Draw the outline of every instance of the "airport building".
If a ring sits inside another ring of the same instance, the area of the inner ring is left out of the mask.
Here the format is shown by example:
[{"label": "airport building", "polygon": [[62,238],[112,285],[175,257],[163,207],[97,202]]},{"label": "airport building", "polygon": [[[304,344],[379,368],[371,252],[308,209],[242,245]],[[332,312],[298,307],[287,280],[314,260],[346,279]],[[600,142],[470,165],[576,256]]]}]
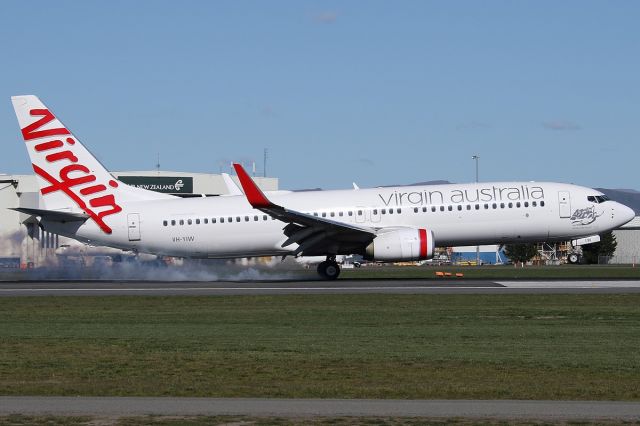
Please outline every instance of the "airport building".
[{"label": "airport building", "polygon": [[640,258],[640,216],[636,216],[633,220],[613,232],[617,243],[617,247],[614,256],[609,259],[604,259],[605,263],[616,264],[630,264],[637,265]]},{"label": "airport building", "polygon": [[[13,208],[43,208],[35,175],[0,175],[0,247],[0,267],[18,267],[56,265],[56,249],[63,245],[79,245],[75,241],[46,232],[38,227],[37,220],[33,217],[10,209]],[[231,192],[220,174],[161,171],[128,171],[126,172],[112,172],[119,180],[133,186],[184,197],[220,196]],[[265,191],[278,191],[278,179],[271,177],[255,177],[256,183]],[[235,176],[231,178],[238,183]]]}]

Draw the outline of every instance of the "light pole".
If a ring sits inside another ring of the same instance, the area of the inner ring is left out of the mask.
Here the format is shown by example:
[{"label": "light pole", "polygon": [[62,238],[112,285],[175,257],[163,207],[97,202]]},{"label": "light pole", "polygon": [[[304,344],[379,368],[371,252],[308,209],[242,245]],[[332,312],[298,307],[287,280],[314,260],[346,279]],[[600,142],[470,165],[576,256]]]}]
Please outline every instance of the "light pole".
[{"label": "light pole", "polygon": [[[479,155],[476,154],[472,156],[472,159],[475,160],[475,182],[478,183],[479,181],[479,174],[478,170],[479,162]],[[479,245],[477,245],[476,248],[476,266],[480,266],[480,256]]]},{"label": "light pole", "polygon": [[479,155],[474,155],[473,154],[472,159],[475,160],[475,182],[477,183],[479,182],[478,173],[478,165]]}]

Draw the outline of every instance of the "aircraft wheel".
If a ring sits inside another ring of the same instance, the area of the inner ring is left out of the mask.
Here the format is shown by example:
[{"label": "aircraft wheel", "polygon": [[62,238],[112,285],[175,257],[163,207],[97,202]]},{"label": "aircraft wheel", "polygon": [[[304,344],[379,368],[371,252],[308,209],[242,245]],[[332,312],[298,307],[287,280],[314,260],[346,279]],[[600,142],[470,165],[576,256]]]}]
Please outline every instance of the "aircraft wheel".
[{"label": "aircraft wheel", "polygon": [[337,279],[340,273],[340,266],[334,261],[328,260],[322,262],[318,265],[317,270],[320,276],[325,279],[329,280],[333,280]]},{"label": "aircraft wheel", "polygon": [[576,253],[570,253],[567,258],[569,264],[577,264],[579,261],[579,255]]}]

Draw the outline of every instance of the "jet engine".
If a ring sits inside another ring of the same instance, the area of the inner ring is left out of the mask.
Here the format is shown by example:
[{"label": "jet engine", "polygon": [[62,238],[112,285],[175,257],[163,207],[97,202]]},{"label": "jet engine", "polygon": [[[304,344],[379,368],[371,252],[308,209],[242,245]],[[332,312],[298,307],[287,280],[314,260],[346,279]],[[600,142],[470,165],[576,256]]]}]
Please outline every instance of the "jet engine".
[{"label": "jet engine", "polygon": [[380,232],[375,238],[365,249],[365,258],[369,260],[386,261],[403,261],[424,260],[432,258],[434,252],[435,244],[433,232],[426,229],[404,228]]}]

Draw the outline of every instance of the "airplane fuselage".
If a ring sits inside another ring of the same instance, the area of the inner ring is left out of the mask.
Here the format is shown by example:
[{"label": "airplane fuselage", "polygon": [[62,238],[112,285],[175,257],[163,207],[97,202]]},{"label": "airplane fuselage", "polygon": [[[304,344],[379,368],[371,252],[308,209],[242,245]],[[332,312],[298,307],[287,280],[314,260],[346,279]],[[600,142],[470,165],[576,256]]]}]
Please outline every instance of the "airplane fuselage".
[{"label": "airplane fuselage", "polygon": [[[407,186],[364,189],[274,193],[269,196],[274,202],[295,210],[338,222],[377,229],[399,227],[425,228],[433,231],[436,246],[445,246],[567,240],[598,234],[614,228],[629,220],[629,208],[615,202],[601,199],[601,193],[592,189],[568,184],[528,182],[498,182],[492,183]],[[109,236],[90,220],[81,225],[53,223],[49,224],[53,231],[94,244],[172,256],[219,258],[289,254],[298,246],[281,247],[287,238],[283,232],[284,223],[252,207],[244,196],[233,196],[143,201],[126,203],[123,211],[110,217],[108,222],[113,231]],[[353,254],[354,247],[345,247],[334,254]]]}]

